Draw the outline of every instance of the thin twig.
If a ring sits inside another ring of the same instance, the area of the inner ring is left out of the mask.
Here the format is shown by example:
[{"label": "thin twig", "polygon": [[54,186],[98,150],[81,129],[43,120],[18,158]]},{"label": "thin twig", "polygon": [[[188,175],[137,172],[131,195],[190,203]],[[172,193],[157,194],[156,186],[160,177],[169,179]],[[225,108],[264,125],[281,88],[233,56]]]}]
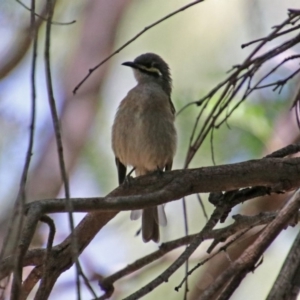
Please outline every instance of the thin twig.
[{"label": "thin twig", "polygon": [[[187,206],[186,202],[185,197],[183,197],[182,202],[183,211],[184,229],[185,236],[188,236],[189,232],[188,227],[188,219],[187,210]],[[186,300],[187,298],[187,294],[189,289],[188,286],[188,279],[185,283],[184,294],[184,298],[182,299]],[[187,259],[185,263],[185,273],[187,276],[189,269],[189,259]]]},{"label": "thin twig", "polygon": [[[234,66],[231,73],[225,80],[220,83],[206,95],[198,101],[193,101],[192,104],[201,103],[202,107],[196,119],[191,133],[190,144],[186,157],[184,166],[187,167],[199,149],[209,132],[220,127],[223,123],[227,122],[228,119],[241,103],[246,100],[249,95],[258,88],[266,88],[272,86],[280,91],[285,84],[300,72],[300,69],[298,69],[282,80],[271,83],[272,84],[261,85],[261,82],[267,78],[283,64],[289,60],[298,58],[298,55],[286,58],[279,64],[265,75],[253,85],[253,77],[261,67],[261,66],[274,57],[300,43],[300,33],[288,40],[283,42],[278,46],[259,55],[263,47],[270,41],[282,36],[281,32],[285,32],[285,34],[299,30],[300,25],[295,26],[295,30],[283,30],[286,26],[299,21],[299,11],[294,11],[289,13],[289,17],[279,25],[275,27],[269,35],[262,39],[255,49],[248,56],[241,65]],[[199,125],[199,120],[207,106],[210,99],[221,91],[222,91],[217,101],[201,123],[201,127],[196,137],[195,134]],[[240,93],[243,92],[241,97],[231,109],[230,107],[231,103]],[[228,110],[224,117],[225,108]]]},{"label": "thin twig", "polygon": [[53,88],[51,71],[50,54],[51,28],[52,24],[51,25],[55,4],[55,0],[47,0],[48,6],[48,18],[46,26],[45,49],[45,57],[46,79],[48,94],[48,98],[54,129],[57,147],[58,158],[59,160],[60,171],[64,185],[65,193],[65,204],[68,211],[68,216],[72,239],[72,257],[75,263],[77,269],[76,276],[77,299],[81,300],[80,291],[80,286],[78,254],[77,240],[74,234],[74,229],[73,210],[72,203],[70,200],[70,194],[68,177],[64,161],[64,153],[62,140],[59,122],[54,95]]},{"label": "thin twig", "polygon": [[22,294],[20,299],[18,300],[24,300],[28,299],[28,296],[33,289],[37,282],[41,279],[43,270],[42,265],[38,265],[40,266],[35,266],[34,268],[23,282],[22,287]]},{"label": "thin twig", "polygon": [[277,150],[270,154],[265,156],[264,158],[282,158],[300,152],[300,143],[296,143],[298,144],[291,144],[278,150]]},{"label": "thin twig", "polygon": [[[274,37],[278,37],[284,35],[285,35],[298,29],[300,29],[300,25],[293,27],[284,31],[278,33],[274,35]],[[265,36],[264,38],[260,38],[241,45],[241,48],[243,48],[247,47],[252,44],[263,41],[265,40]]]},{"label": "thin twig", "polygon": [[226,243],[221,247],[214,253],[199,263],[196,264],[188,273],[182,280],[179,284],[179,285],[175,287],[175,290],[178,292],[184,283],[185,282],[187,281],[189,276],[193,274],[192,273],[198,269],[206,263],[211,260],[220,253],[226,251],[226,249],[227,249],[240,238],[245,235],[248,231],[254,227],[255,225],[254,226],[250,226],[246,228],[234,236],[230,241]]},{"label": "thin twig", "polygon": [[94,67],[90,69],[89,69],[88,73],[76,86],[73,91],[75,95],[77,91],[85,81],[89,78],[92,73],[114,56],[129,45],[147,31],[152,28],[166,20],[179,13],[195,5],[204,1],[205,0],[198,0],[193,2],[192,2],[167,15],[153,23],[147,26],[141,31],[128,41],[99,63]]},{"label": "thin twig", "polygon": [[50,257],[54,239],[55,234],[56,230],[54,222],[49,216],[43,215],[40,219],[40,221],[48,225],[49,227],[49,232],[46,250],[46,254],[44,259],[43,266],[42,279],[40,285],[40,289],[43,289],[47,287],[47,283],[49,274],[50,262]]},{"label": "thin twig", "polygon": [[204,216],[206,221],[208,221],[208,216],[204,205],[201,197],[199,193],[197,193],[196,196],[200,205]]},{"label": "thin twig", "polygon": [[[47,18],[46,18],[41,15],[40,15],[33,10],[27,6],[22,2],[20,0],[16,0],[16,2],[17,2],[27,10],[34,14],[34,16],[38,17],[39,18],[44,21],[47,21]],[[76,20],[72,20],[74,21],[66,22],[60,22],[52,21],[51,24],[54,25],[70,25],[76,23]]]},{"label": "thin twig", "polygon": [[[190,244],[196,236],[196,234],[186,236],[175,240],[164,243],[160,246],[160,249],[154,252],[139,259],[133,263],[128,265],[124,268],[120,270],[106,278],[100,280],[99,284],[106,293],[98,299],[101,300],[110,298],[114,290],[113,284],[118,280],[144,267],[154,261],[157,260],[171,251],[184,245]],[[239,232],[251,227],[252,228],[259,225],[263,225],[269,223],[276,217],[277,213],[261,213],[255,216],[240,216],[242,215],[233,216],[234,220],[234,223],[226,227],[209,231],[203,236],[204,240],[211,239],[217,239],[220,243],[221,239],[223,241]]]},{"label": "thin twig", "polygon": [[300,203],[299,188],[279,212],[277,216],[262,232],[253,244],[247,248],[239,258],[235,261],[221,274],[215,280],[204,292],[199,298],[199,300],[210,300],[214,294],[226,285],[222,292],[230,296],[246,275],[247,273],[251,272],[255,269],[255,265],[261,256],[282,230],[300,207]]},{"label": "thin twig", "polygon": [[147,294],[155,288],[164,282],[168,281],[169,277],[181,266],[185,263],[185,262],[205,239],[205,235],[210,231],[211,231],[218,221],[221,215],[221,211],[220,213],[217,208],[212,215],[210,219],[201,231],[195,236],[193,240],[185,250],[176,260],[174,263],[153,280],[137,291],[124,299],[125,300],[133,300],[138,299]]},{"label": "thin twig", "polygon": [[[25,162],[21,178],[19,191],[15,206],[15,211],[16,217],[11,220],[14,224],[15,228],[17,228],[16,236],[14,242],[15,245],[19,242],[23,224],[26,200],[26,188],[27,178],[32,156],[34,141],[35,124],[36,116],[36,69],[37,47],[37,30],[35,22],[35,0],[31,0],[31,15],[30,22],[31,34],[33,38],[32,64],[31,67],[31,108],[30,125],[28,146],[26,155]],[[20,252],[17,256],[18,250],[14,250],[16,252],[16,256],[14,274],[14,278],[12,288],[12,295],[11,299],[18,299],[20,295],[21,286],[22,278],[22,261],[24,253]],[[0,254],[4,253],[6,245],[4,242],[3,248]],[[16,249],[16,245],[12,248]],[[9,238],[10,233],[9,231],[8,236]]]}]

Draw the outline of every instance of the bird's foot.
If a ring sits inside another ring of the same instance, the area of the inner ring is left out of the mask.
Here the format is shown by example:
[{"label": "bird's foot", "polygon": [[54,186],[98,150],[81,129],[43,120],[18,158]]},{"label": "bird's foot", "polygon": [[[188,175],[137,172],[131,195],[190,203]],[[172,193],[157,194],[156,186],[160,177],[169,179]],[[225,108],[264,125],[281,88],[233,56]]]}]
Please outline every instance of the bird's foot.
[{"label": "bird's foot", "polygon": [[131,185],[131,181],[133,177],[131,175],[135,169],[135,166],[127,175],[125,178],[124,182],[123,183],[125,186],[130,187]]},{"label": "bird's foot", "polygon": [[130,187],[131,185],[132,179],[133,177],[128,174],[125,178],[124,182],[123,183],[124,186],[126,187]]}]

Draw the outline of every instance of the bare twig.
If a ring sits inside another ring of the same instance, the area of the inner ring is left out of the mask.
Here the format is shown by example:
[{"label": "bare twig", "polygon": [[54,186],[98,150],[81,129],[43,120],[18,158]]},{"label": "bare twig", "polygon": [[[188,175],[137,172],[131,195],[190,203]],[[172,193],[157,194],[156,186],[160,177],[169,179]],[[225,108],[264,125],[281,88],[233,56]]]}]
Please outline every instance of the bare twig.
[{"label": "bare twig", "polygon": [[267,158],[276,158],[285,157],[300,152],[300,143],[296,143],[298,144],[291,144],[272,153],[264,157]]},{"label": "bare twig", "polygon": [[[204,292],[199,299],[202,300],[208,300],[218,291],[223,288],[225,283],[228,284],[226,285],[222,293],[226,294],[228,298],[240,283],[245,276],[254,269],[256,264],[261,256],[267,248],[279,234],[293,216],[300,206],[299,190],[297,190],[282,209],[279,211],[278,215],[263,231],[252,245],[246,249],[240,257],[234,262],[220,275],[216,279]],[[221,295],[219,299],[225,299]],[[227,283],[229,278],[230,279],[229,283]]]},{"label": "bare twig", "polygon": [[27,277],[24,281],[22,287],[22,294],[20,298],[20,300],[26,300],[28,296],[33,289],[37,282],[41,279],[43,270],[42,265],[39,265],[35,267],[34,268]]},{"label": "bare twig", "polygon": [[204,240],[207,233],[212,230],[217,223],[222,213],[217,208],[211,216],[209,220],[202,230],[196,235],[189,245],[182,254],[178,257],[174,263],[153,280],[137,291],[128,297],[123,300],[131,300],[138,299],[147,294],[155,288],[164,282],[167,282],[170,276],[188,259],[197,248]]},{"label": "bare twig", "polygon": [[[187,207],[185,197],[183,197],[182,202],[183,212],[184,226],[184,230],[185,236],[188,236],[189,232],[188,228],[188,224]],[[187,298],[187,294],[189,289],[188,288],[188,279],[185,283],[184,296],[184,300],[188,299]],[[185,263],[185,274],[186,276],[189,270],[189,259],[187,259]]]},{"label": "bare twig", "polygon": [[[11,48],[7,53],[6,57],[2,59],[0,67],[0,79],[4,78],[8,73],[14,69],[21,60],[26,54],[30,47],[31,43],[35,38],[34,33],[39,30],[42,23],[41,19],[35,20],[34,25],[34,29],[32,23],[34,12],[34,8],[32,3],[31,5],[32,9],[31,10],[31,15],[30,28],[24,28],[24,32],[21,33],[15,41],[14,45]],[[47,12],[47,4],[45,3],[42,9],[41,16],[46,16]],[[33,53],[35,52],[33,44]]]},{"label": "bare twig", "polygon": [[[46,25],[45,50],[45,57],[46,79],[48,94],[48,98],[54,129],[57,146],[57,150],[59,162],[60,170],[64,186],[65,192],[65,204],[68,212],[68,216],[71,233],[72,240],[72,244],[73,258],[78,271],[76,277],[76,283],[78,299],[80,299],[80,286],[78,254],[78,250],[76,237],[74,234],[74,226],[73,213],[72,202],[68,199],[70,199],[70,193],[68,177],[65,165],[64,159],[64,155],[62,139],[60,129],[59,120],[57,112],[53,89],[51,70],[50,55],[51,26],[55,3],[56,0],[47,0],[48,6],[48,17]],[[44,287],[42,287],[44,293]]]},{"label": "bare twig", "polygon": [[208,216],[204,205],[201,197],[199,193],[196,194],[196,195],[199,203],[203,212],[204,218],[205,216],[206,221],[208,221]]},{"label": "bare twig", "polygon": [[[276,38],[280,36],[285,35],[296,30],[300,29],[300,25],[296,26],[295,26],[291,28],[278,33],[273,36]],[[242,48],[248,47],[248,46],[258,42],[263,41],[266,39],[264,38],[261,38],[254,40],[250,42],[242,44],[241,47]]]},{"label": "bare twig", "polygon": [[20,295],[20,291],[22,279],[22,268],[24,264],[23,260],[33,236],[36,227],[41,214],[39,208],[35,207],[29,211],[27,217],[25,225],[23,230],[20,236],[20,240],[17,247],[16,251],[15,256],[17,260],[17,264],[15,263],[14,271],[14,275],[12,284],[11,295],[11,300],[19,300]]},{"label": "bare twig", "polygon": [[[35,10],[32,11],[32,9],[25,5],[22,1],[18,0],[15,1],[17,2],[23,7],[27,10],[31,12],[33,12],[34,16],[35,16],[39,18],[44,21],[48,21],[46,20],[48,19],[39,14],[35,12]],[[70,25],[76,23],[76,20],[72,20],[74,21],[66,22],[58,22],[52,21],[51,24],[54,25]]]},{"label": "bare twig", "polygon": [[245,235],[253,226],[251,226],[245,229],[240,232],[230,240],[230,241],[226,243],[215,252],[205,259],[199,263],[195,264],[197,265],[193,267],[182,280],[179,285],[175,287],[175,290],[178,292],[182,286],[185,281],[186,283],[186,281],[191,274],[202,266],[213,258],[220,253],[224,251],[226,251],[227,248],[235,242],[241,237]]},{"label": "bare twig", "polygon": [[74,95],[81,86],[90,76],[90,75],[102,65],[129,45],[147,31],[152,28],[166,20],[179,13],[195,5],[204,1],[205,0],[198,0],[192,2],[188,4],[169,14],[153,23],[147,26],[141,31],[136,35],[120,47],[107,57],[104,59],[94,67],[90,69],[89,70],[88,74],[77,84],[73,91]]},{"label": "bare twig", "polygon": [[49,274],[49,265],[50,257],[54,239],[56,228],[55,230],[55,225],[53,221],[50,217],[43,215],[40,219],[41,222],[46,223],[49,227],[49,234],[47,244],[46,253],[43,264],[43,269],[41,281],[39,290],[43,290],[47,286],[47,282]]},{"label": "bare twig", "polygon": [[[158,259],[167,253],[177,248],[191,243],[196,236],[195,234],[165,243],[160,246],[160,249],[138,260],[112,275],[100,281],[100,285],[106,293],[98,299],[106,299],[110,297],[114,289],[112,284],[123,277],[128,275]],[[275,213],[261,213],[255,216],[239,216],[241,215],[234,216],[234,223],[224,228],[211,231],[207,231],[207,233],[203,235],[203,239],[215,239],[219,242],[226,241],[226,239],[240,231],[250,227],[266,224],[273,220],[278,215]],[[56,266],[70,260],[71,254],[72,253],[63,251],[67,249],[64,243],[53,248],[52,254],[54,258],[52,262],[52,255],[50,261]],[[33,249],[28,252],[23,261],[24,265],[35,265],[37,266],[42,265],[45,255],[45,250],[37,249]],[[9,267],[13,258],[7,258],[2,264],[0,269],[1,271],[1,278],[9,273]]]},{"label": "bare twig", "polygon": [[[300,72],[300,68],[296,70],[289,75],[282,79],[272,83],[262,85],[261,83],[286,62],[292,59],[298,59],[300,55],[297,55],[286,58],[274,68],[258,80],[253,85],[253,79],[258,70],[268,61],[296,45],[300,42],[300,33],[286,41],[282,42],[280,45],[261,54],[259,54],[268,42],[277,38],[283,34],[281,33],[299,32],[300,26],[295,26],[292,30],[286,31],[285,27],[300,21],[300,13],[297,11],[290,11],[288,18],[279,25],[275,27],[269,35],[262,39],[257,46],[244,61],[242,64],[233,67],[232,72],[228,77],[197,102],[198,101],[191,102],[194,104],[201,104],[202,108],[200,110],[191,133],[190,143],[184,166],[187,167],[209,133],[218,128],[227,120],[243,101],[245,101],[250,94],[257,89],[271,87],[280,91],[285,84]],[[213,107],[207,114],[205,118],[201,123],[201,128],[198,131],[199,120],[204,115],[204,111],[207,107],[208,103],[213,96],[221,92],[221,93]],[[241,94],[240,99],[231,107],[232,100]],[[196,131],[200,132],[195,136]],[[226,115],[224,110],[227,110]]]},{"label": "bare twig", "polygon": [[[176,240],[164,243],[160,247],[160,249],[138,260],[106,278],[102,279],[99,283],[101,287],[106,293],[98,299],[106,299],[112,296],[113,289],[114,291],[113,283],[122,278],[138,270],[152,262],[158,259],[171,251],[177,248],[190,243],[194,239],[196,235],[194,234]],[[263,213],[256,216],[238,216],[234,218],[235,222],[233,224],[221,229],[217,229],[209,232],[203,236],[204,240],[211,239],[216,239],[219,241],[224,241],[231,236],[242,230],[252,228],[255,226],[266,224],[268,223],[276,217],[276,213],[271,214],[267,213]],[[222,251],[225,249],[221,247]]]},{"label": "bare twig", "polygon": [[90,283],[88,279],[84,273],[82,269],[80,263],[79,265],[80,269],[79,272],[80,272],[79,274],[83,279],[86,286],[93,296],[93,297],[97,298],[97,295]]},{"label": "bare twig", "polygon": [[[26,186],[28,173],[30,165],[33,148],[34,140],[35,123],[36,115],[36,69],[37,45],[37,29],[36,25],[34,11],[35,13],[35,0],[31,0],[31,17],[30,21],[31,33],[33,37],[33,50],[32,54],[31,77],[31,113],[30,124],[29,139],[25,162],[22,174],[18,196],[16,200],[14,212],[16,218],[11,218],[10,223],[9,230],[5,239],[8,240],[11,234],[12,228],[12,223],[14,223],[14,227],[17,228],[16,237],[13,242],[13,249],[15,249],[21,235],[21,231],[23,224],[24,213],[25,209],[26,197]],[[22,267],[23,263],[22,260],[26,250],[22,253],[19,249],[14,252],[16,256],[15,265],[14,276],[12,288],[12,295],[11,299],[18,299],[20,295],[21,286],[22,278]],[[1,252],[0,258],[2,259],[2,255],[5,251],[6,243],[4,243],[3,248]]]}]

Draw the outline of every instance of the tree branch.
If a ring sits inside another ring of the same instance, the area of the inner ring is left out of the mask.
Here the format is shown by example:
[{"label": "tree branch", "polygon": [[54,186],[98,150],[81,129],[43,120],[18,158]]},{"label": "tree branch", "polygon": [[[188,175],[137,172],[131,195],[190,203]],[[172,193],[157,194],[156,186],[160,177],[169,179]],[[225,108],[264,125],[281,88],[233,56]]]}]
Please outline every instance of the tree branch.
[{"label": "tree branch", "polygon": [[[200,300],[206,300],[211,299],[211,297],[227,283],[229,278],[230,278],[229,282],[222,292],[221,296],[217,299],[229,299],[232,293],[247,274],[255,269],[255,265],[261,256],[267,248],[273,241],[299,208],[300,206],[300,200],[299,191],[298,189],[281,210],[278,215],[263,231],[252,245],[246,249],[242,255],[234,262],[230,266],[230,267],[217,277],[213,284],[209,286],[199,299]],[[222,297],[227,294],[226,298]]]},{"label": "tree branch", "polygon": [[[177,170],[159,174],[155,173],[139,177],[131,180],[130,184],[120,186],[104,198],[72,199],[74,211],[90,211],[75,229],[74,233],[78,239],[78,250],[80,254],[99,231],[104,226],[121,210],[137,209],[169,202],[194,193],[216,191],[228,191],[256,185],[270,187],[270,191],[274,192],[295,189],[300,184],[300,158],[266,158],[262,159],[227,165],[186,170]],[[31,264],[35,265],[42,264],[45,252],[35,251],[36,257],[30,252],[26,255],[30,242],[35,230],[37,222],[42,214],[53,212],[66,211],[64,202],[58,199],[36,201],[27,205],[28,213],[20,245],[19,257],[23,259],[23,265]],[[52,270],[52,278],[56,278],[63,272],[73,265],[72,254],[71,235],[63,242],[52,249],[48,262],[48,268]],[[181,257],[176,266],[166,270],[166,274],[170,276],[181,264],[199,245],[220,219],[224,212],[218,206],[202,231],[198,233]],[[0,266],[1,277],[6,276],[11,272],[11,265],[7,262]],[[50,291],[55,281],[49,280],[48,290]],[[155,285],[162,284],[158,280]]]}]

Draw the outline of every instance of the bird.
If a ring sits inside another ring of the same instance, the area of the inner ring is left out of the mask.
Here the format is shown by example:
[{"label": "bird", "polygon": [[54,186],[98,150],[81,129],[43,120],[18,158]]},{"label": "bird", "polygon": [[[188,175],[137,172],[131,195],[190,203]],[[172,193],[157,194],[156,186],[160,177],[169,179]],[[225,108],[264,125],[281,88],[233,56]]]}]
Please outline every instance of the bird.
[{"label": "bird", "polygon": [[[175,125],[175,109],[171,100],[172,82],[169,65],[158,55],[153,53],[146,53],[139,56],[132,61],[123,62],[122,65],[132,68],[137,85],[131,89],[121,102],[117,110],[112,128],[112,147],[118,172],[119,185],[125,181],[127,166],[130,166],[134,168],[136,176],[144,175],[156,171],[161,172],[171,170],[177,146],[177,135]],[[160,238],[159,229],[159,225],[163,226],[167,226],[167,220],[163,205],[159,205],[141,210],[135,210],[131,212],[130,219],[135,220],[142,216],[142,237],[144,242],[154,241],[158,243]]]}]

